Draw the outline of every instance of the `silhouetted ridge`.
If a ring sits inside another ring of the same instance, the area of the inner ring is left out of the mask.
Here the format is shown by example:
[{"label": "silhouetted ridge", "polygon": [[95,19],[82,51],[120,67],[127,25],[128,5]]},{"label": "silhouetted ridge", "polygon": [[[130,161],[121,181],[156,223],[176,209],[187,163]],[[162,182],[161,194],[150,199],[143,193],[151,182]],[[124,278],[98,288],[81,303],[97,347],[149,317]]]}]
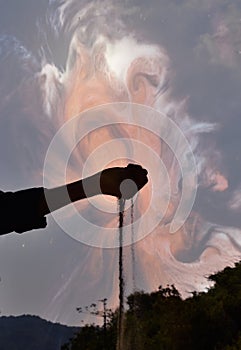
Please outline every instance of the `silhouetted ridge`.
[{"label": "silhouetted ridge", "polygon": [[36,316],[24,315],[16,317],[12,316],[6,317],[0,317],[0,349],[3,350],[59,350],[64,343],[74,336],[74,334],[80,329],[77,327],[70,327],[44,320]]}]

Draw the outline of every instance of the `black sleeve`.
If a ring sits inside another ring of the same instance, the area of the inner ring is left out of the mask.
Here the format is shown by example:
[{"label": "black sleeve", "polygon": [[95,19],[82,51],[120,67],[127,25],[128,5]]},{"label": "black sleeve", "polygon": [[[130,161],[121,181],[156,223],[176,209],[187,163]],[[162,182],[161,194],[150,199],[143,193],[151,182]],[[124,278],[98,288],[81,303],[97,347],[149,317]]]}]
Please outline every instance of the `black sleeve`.
[{"label": "black sleeve", "polygon": [[15,231],[15,232],[20,233],[34,229],[45,228],[47,225],[46,218],[39,215],[39,206],[40,200],[44,195],[44,188],[33,188],[29,189],[23,190],[16,192],[0,192],[0,235],[1,235]]}]

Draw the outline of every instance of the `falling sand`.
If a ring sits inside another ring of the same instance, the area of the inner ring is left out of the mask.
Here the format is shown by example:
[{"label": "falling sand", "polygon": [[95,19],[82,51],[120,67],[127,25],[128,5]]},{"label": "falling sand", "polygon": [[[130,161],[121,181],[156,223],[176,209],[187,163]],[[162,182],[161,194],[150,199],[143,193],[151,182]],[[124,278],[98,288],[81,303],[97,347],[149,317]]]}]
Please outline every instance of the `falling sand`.
[{"label": "falling sand", "polygon": [[[125,289],[124,266],[123,241],[123,230],[124,218],[125,204],[125,200],[120,199],[118,200],[119,222],[119,309],[118,320],[117,327],[118,325],[117,334],[117,343],[116,350],[123,350],[127,344],[126,345],[124,341],[125,325],[125,309],[124,305]],[[137,291],[136,287],[135,274],[135,249],[134,245],[135,241],[134,222],[134,202],[132,197],[131,202],[130,212],[131,220],[131,257],[132,281],[133,303],[135,304],[135,292]],[[130,335],[128,338],[131,346],[131,348],[135,348],[137,339],[137,321],[135,313],[135,306],[133,304],[134,310],[134,314],[132,327]]]},{"label": "falling sand", "polygon": [[124,283],[123,262],[123,224],[124,214],[125,200],[121,199],[118,200],[119,214],[119,308],[118,323],[117,350],[123,350],[123,339],[124,313]]}]

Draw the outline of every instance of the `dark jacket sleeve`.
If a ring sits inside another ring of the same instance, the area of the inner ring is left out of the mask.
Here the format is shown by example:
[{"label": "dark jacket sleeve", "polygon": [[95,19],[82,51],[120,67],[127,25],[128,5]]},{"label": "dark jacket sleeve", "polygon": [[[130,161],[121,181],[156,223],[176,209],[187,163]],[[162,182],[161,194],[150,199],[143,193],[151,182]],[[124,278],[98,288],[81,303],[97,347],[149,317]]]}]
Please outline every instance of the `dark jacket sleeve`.
[{"label": "dark jacket sleeve", "polygon": [[33,188],[14,192],[0,192],[0,216],[1,214],[0,223],[0,235],[1,235],[15,231],[15,232],[20,233],[34,229],[44,228],[47,226],[46,217],[39,215],[39,207],[41,198],[43,198],[44,194],[44,188]]}]

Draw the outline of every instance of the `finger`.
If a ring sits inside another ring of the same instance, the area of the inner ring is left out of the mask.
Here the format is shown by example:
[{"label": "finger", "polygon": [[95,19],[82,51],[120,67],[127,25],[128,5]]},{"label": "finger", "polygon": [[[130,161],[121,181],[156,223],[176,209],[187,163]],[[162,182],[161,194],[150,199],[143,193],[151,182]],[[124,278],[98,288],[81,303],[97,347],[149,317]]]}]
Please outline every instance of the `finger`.
[{"label": "finger", "polygon": [[137,164],[135,164],[129,163],[127,167],[126,168],[127,172],[132,176],[135,176],[136,173],[136,176],[147,175],[148,173],[148,171],[141,166]]},{"label": "finger", "polygon": [[147,175],[148,173],[146,169],[140,168],[142,169],[136,169],[128,172],[128,176],[132,179],[137,182],[142,181],[142,179],[147,179]]},{"label": "finger", "polygon": [[142,178],[137,181],[136,184],[138,188],[139,191],[142,187],[144,187],[148,181],[148,179],[146,176]]},{"label": "finger", "polygon": [[130,163],[127,165],[127,169],[133,171],[137,171],[143,169],[141,166],[142,165]]}]

